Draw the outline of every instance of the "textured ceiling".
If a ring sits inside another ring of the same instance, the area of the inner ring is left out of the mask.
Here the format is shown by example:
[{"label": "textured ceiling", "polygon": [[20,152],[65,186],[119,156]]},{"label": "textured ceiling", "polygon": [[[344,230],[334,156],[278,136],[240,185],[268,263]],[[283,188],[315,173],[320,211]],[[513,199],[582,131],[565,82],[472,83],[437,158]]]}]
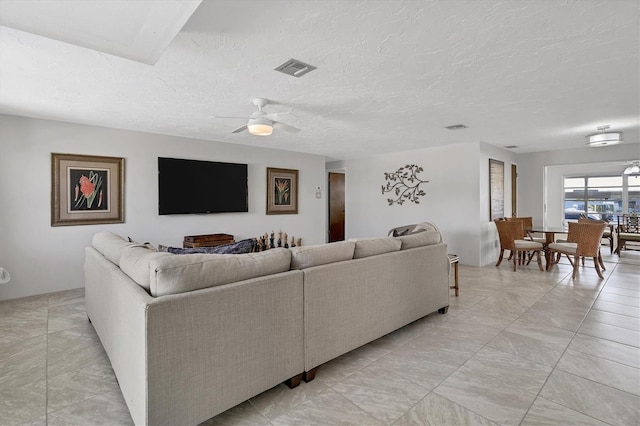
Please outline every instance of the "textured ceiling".
[{"label": "textured ceiling", "polygon": [[37,0],[21,0],[0,2],[0,24],[9,27],[42,36],[153,65],[171,42],[201,2],[201,0],[168,0],[151,2],[120,0],[96,1],[64,0],[49,1]]},{"label": "textured ceiling", "polygon": [[[559,0],[325,1],[239,1],[205,0],[153,66],[13,29],[0,25],[0,113],[34,117],[312,153],[337,159],[465,142],[481,141],[501,147],[517,144],[514,153],[582,147],[586,136],[607,123],[613,131],[623,131],[626,143],[639,142],[640,112],[640,3],[636,0]],[[275,131],[269,138],[229,133],[246,121],[215,119],[211,115],[248,116],[255,110],[250,100],[260,96],[277,102],[264,108],[268,112],[290,111],[298,117],[282,120],[303,130],[296,134]],[[319,67],[299,79],[272,70],[291,57]],[[443,127],[463,123],[469,128],[450,132]],[[1,0],[1,8],[14,0]],[[119,18],[127,20],[126,9]]]}]

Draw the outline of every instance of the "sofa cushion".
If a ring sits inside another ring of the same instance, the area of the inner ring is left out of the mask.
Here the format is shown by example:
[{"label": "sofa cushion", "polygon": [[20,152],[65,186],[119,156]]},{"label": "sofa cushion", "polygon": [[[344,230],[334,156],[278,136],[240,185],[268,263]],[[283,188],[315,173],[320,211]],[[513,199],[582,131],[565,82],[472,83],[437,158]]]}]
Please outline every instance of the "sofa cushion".
[{"label": "sofa cushion", "polygon": [[152,265],[154,260],[163,257],[172,257],[172,253],[158,252],[149,248],[144,245],[130,243],[131,245],[125,248],[122,252],[120,260],[120,266],[121,270],[137,283],[148,291],[150,291],[151,283],[151,278],[154,272]]},{"label": "sofa cushion", "polygon": [[355,242],[355,248],[353,258],[355,259],[367,257],[390,252],[399,251],[401,248],[401,241],[396,238],[390,237],[381,237],[377,238],[349,239],[349,241]]},{"label": "sofa cushion", "polygon": [[401,250],[404,250],[423,246],[437,244],[441,241],[441,237],[439,232],[435,231],[431,231],[425,230],[425,231],[412,234],[404,236],[397,237],[397,239],[401,241]]},{"label": "sofa cushion", "polygon": [[128,247],[135,245],[115,233],[104,231],[106,232],[99,232],[94,235],[92,239],[92,246],[106,258],[114,264],[119,265],[120,260],[123,250]]},{"label": "sofa cushion", "polygon": [[152,296],[160,296],[191,291],[284,272],[290,270],[291,254],[289,250],[282,248],[277,248],[262,252],[242,254],[197,254],[175,255],[168,253],[159,253],[167,256],[149,258],[151,275],[150,292]]},{"label": "sofa cushion", "polygon": [[291,261],[291,269],[302,269],[320,265],[352,259],[355,251],[355,243],[351,241],[344,241],[318,245],[295,247],[291,249],[292,258]]},{"label": "sofa cushion", "polygon": [[577,250],[577,243],[567,242],[555,242],[557,243],[552,243],[547,247],[551,250],[554,250],[569,254],[575,254]]},{"label": "sofa cushion", "polygon": [[633,233],[621,232],[618,234],[620,239],[627,241],[640,241],[640,234],[636,233]]}]

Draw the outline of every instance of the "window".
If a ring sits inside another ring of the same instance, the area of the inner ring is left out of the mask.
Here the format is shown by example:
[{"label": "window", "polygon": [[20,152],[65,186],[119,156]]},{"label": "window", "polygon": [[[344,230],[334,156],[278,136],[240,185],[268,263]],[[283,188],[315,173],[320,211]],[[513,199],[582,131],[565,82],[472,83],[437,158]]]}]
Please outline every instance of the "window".
[{"label": "window", "polygon": [[627,182],[628,196],[626,205],[629,207],[627,213],[635,212],[636,214],[640,214],[640,175],[635,175],[633,176],[626,176],[628,180]]},{"label": "window", "polygon": [[616,215],[633,212],[640,213],[640,176],[617,175],[619,176],[596,176],[564,177],[564,201],[565,221],[576,221],[581,214],[586,214],[588,218],[597,219],[615,220]]}]

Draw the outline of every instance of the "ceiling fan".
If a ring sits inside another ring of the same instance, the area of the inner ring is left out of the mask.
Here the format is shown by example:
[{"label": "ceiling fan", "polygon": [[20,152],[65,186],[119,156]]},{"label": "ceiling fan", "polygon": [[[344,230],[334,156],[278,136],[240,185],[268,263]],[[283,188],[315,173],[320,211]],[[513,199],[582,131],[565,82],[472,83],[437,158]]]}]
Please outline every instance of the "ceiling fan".
[{"label": "ceiling fan", "polygon": [[[284,130],[295,134],[301,130],[277,120],[281,118],[281,117],[294,116],[293,114],[288,112],[274,113],[264,113],[263,108],[270,102],[266,99],[262,98],[257,98],[252,101],[257,109],[248,119],[248,123],[232,131],[231,133],[239,133],[246,130],[253,135],[264,136],[271,135],[274,128]],[[247,117],[212,116],[211,116],[211,118],[234,119],[247,119]]]}]

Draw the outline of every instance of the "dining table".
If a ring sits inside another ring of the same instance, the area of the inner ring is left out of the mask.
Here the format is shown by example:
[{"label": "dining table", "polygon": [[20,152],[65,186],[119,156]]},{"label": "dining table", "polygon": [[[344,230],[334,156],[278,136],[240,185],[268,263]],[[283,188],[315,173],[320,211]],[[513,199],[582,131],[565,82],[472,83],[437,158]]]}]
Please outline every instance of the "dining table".
[{"label": "dining table", "polygon": [[544,234],[545,238],[545,242],[543,244],[543,250],[545,255],[546,265],[545,270],[549,270],[551,262],[551,256],[549,252],[549,244],[554,242],[556,234],[568,234],[568,227],[558,226],[534,226],[530,228],[526,228],[526,232],[530,237],[532,233],[540,233]]}]

